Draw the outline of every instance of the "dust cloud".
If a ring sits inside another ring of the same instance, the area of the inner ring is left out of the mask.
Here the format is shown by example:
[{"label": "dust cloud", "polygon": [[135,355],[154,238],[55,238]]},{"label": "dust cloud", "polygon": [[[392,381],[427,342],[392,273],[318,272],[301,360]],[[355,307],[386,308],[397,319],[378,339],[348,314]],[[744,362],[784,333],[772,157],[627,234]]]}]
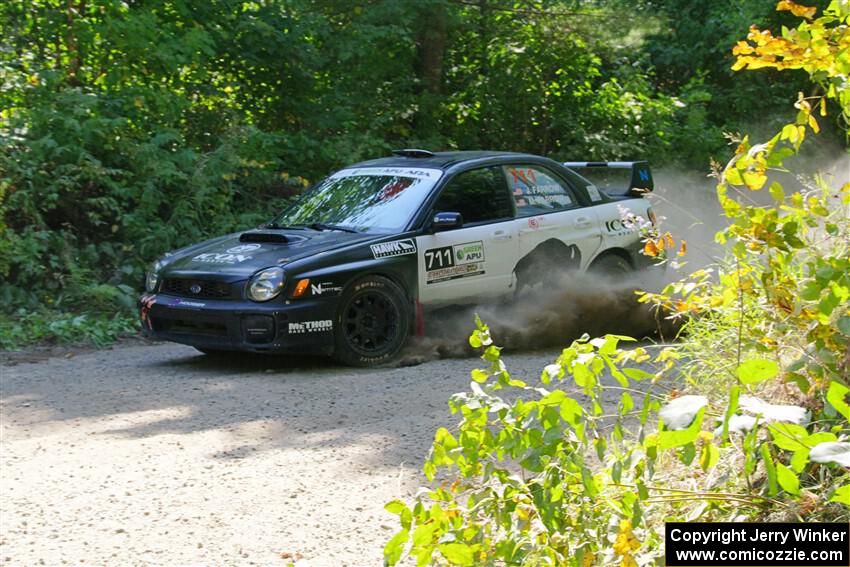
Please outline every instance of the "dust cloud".
[{"label": "dust cloud", "polygon": [[595,336],[611,333],[641,338],[650,337],[661,340],[673,340],[679,326],[647,305],[638,303],[637,289],[658,289],[667,278],[667,274],[660,272],[614,279],[594,274],[573,272],[562,274],[557,284],[544,288],[542,284],[526,289],[513,300],[497,304],[445,308],[426,315],[425,336],[414,339],[402,354],[399,365],[411,365],[442,358],[470,357],[475,351],[468,345],[468,337],[475,328],[474,318],[476,314],[489,326],[494,343],[511,351],[567,345],[585,333]]},{"label": "dust cloud", "polygon": [[[468,344],[468,337],[475,327],[474,320],[476,313],[489,326],[495,343],[511,351],[567,345],[585,333],[594,336],[611,333],[664,341],[674,340],[681,326],[637,300],[636,290],[659,291],[666,283],[677,280],[697,269],[721,263],[724,249],[714,241],[714,234],[727,225],[716,195],[716,180],[705,172],[661,169],[653,171],[655,190],[648,197],[660,220],[661,232],[669,231],[677,241],[686,239],[688,248],[685,266],[679,269],[653,269],[624,278],[613,279],[591,274],[573,272],[561,275],[556,285],[529,289],[511,301],[493,305],[453,306],[426,315],[425,336],[415,338],[400,356],[399,365],[410,365],[436,359],[473,356],[475,352]],[[823,171],[827,182],[837,187],[850,181],[850,158],[846,150],[831,148],[800,160],[796,164],[803,175],[778,174],[776,178],[789,192],[812,186],[811,177],[814,171]],[[766,189],[740,197],[756,204],[769,198]]]}]

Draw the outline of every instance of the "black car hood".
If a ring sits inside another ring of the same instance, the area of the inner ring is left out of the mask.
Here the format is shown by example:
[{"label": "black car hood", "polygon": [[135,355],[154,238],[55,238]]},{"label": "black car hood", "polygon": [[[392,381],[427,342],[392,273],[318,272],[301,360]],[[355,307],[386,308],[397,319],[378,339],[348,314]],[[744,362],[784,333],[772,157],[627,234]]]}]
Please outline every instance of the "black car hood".
[{"label": "black car hood", "polygon": [[164,260],[163,274],[169,276],[182,276],[223,275],[234,281],[248,277],[260,269],[272,266],[280,266],[309,256],[377,238],[376,234],[358,234],[341,231],[293,230],[271,230],[260,229],[236,233],[213,239],[177,251]]}]

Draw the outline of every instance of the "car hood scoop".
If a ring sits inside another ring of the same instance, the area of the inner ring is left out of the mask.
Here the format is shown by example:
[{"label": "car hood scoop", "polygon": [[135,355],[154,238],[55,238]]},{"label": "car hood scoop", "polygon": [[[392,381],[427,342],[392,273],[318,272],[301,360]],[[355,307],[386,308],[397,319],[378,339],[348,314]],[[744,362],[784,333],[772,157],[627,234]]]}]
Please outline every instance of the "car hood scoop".
[{"label": "car hood scoop", "polygon": [[242,233],[239,238],[239,242],[258,243],[269,243],[286,244],[306,240],[307,237],[283,234],[278,232],[253,231]]},{"label": "car hood scoop", "polygon": [[219,276],[237,281],[241,278],[247,278],[258,270],[271,266],[282,265],[341,247],[376,238],[375,234],[357,234],[335,231],[310,231],[303,234],[284,233],[279,230],[250,229],[199,243],[177,251],[168,258],[162,273],[164,277],[208,277]]}]

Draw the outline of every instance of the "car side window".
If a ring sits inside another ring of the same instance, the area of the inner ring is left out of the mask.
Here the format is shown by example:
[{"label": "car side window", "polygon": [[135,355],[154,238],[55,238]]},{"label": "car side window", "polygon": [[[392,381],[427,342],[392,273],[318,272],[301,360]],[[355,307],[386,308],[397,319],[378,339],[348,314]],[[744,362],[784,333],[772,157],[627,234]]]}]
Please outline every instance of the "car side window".
[{"label": "car side window", "polygon": [[470,224],[484,222],[513,217],[512,203],[502,173],[498,167],[487,167],[463,172],[454,177],[443,189],[434,206],[434,212],[458,212],[462,215],[464,224]]},{"label": "car side window", "polygon": [[576,202],[570,191],[565,184],[546,171],[536,166],[505,166],[504,170],[509,188],[514,200],[518,217],[527,217],[575,207]]}]

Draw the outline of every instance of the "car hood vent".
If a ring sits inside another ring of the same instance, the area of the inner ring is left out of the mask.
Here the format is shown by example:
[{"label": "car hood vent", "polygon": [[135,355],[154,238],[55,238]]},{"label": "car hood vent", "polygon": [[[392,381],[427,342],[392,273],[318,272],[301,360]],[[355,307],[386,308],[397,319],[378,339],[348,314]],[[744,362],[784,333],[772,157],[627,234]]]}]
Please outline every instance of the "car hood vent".
[{"label": "car hood vent", "polygon": [[271,232],[245,232],[240,235],[239,240],[240,242],[263,243],[279,243],[283,244],[292,242],[294,240],[303,240],[303,237],[299,238],[290,236],[283,234]]}]

